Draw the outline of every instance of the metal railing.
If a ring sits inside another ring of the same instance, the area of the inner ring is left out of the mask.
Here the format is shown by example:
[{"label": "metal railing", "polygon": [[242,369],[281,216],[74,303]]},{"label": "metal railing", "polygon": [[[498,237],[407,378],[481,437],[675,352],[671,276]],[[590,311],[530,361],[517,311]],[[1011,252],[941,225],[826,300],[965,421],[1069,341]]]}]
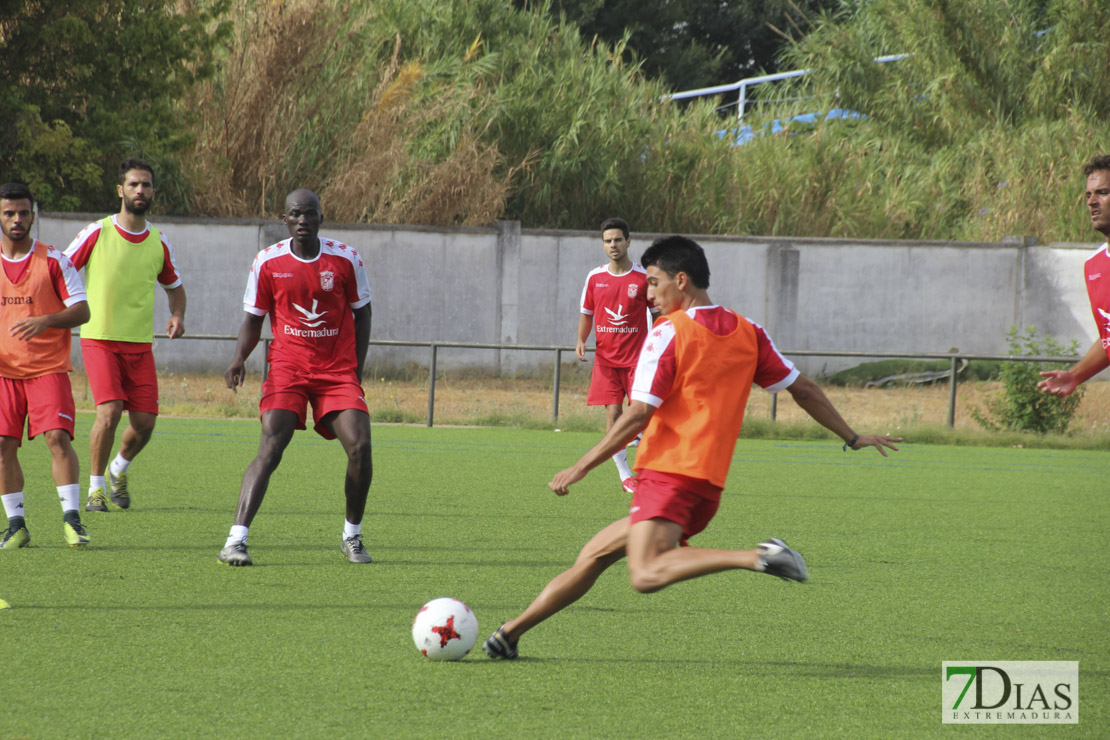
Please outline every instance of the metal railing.
[{"label": "metal railing", "polygon": [[[1024,355],[1020,356],[975,354],[954,352],[940,353],[861,352],[841,350],[798,350],[781,352],[785,357],[836,357],[870,359],[907,359],[948,360],[950,364],[948,374],[949,394],[946,423],[949,428],[954,427],[956,408],[959,363],[964,360],[996,361],[1000,362],[1073,363],[1080,361],[1078,356],[1064,356]],[[552,352],[554,356],[553,369],[552,412],[552,423],[558,422],[562,363],[561,357],[564,352],[574,353],[574,347],[551,345],[516,345],[457,342],[424,342],[381,340],[371,340],[371,345],[384,346],[430,347],[426,426],[433,427],[437,360],[439,348],[486,349],[505,351],[519,350]],[[772,394],[770,416],[773,421],[777,413],[777,394]]]},{"label": "metal railing", "polygon": [[[801,69],[756,76],[743,79],[733,83],[680,92],[664,96],[664,99],[670,99],[679,100],[738,91],[737,111],[737,121],[742,121],[747,103],[747,89],[758,84],[773,82],[804,76],[813,73],[814,69]],[[875,57],[874,62],[883,63],[898,61],[910,55],[903,53]]]},{"label": "metal railing", "polygon": [[[840,351],[797,350],[799,351],[782,351],[783,356],[846,357],[880,359],[907,359],[948,360],[950,364],[947,372],[949,393],[946,421],[948,428],[954,428],[956,407],[959,363],[963,360],[970,361],[974,360],[1004,362],[1069,363],[1074,364],[1080,360],[1080,356],[1010,355],[994,355],[966,354],[957,352],[939,353],[883,353]],[[770,415],[772,420],[776,419],[777,407],[777,394],[772,394]]]},{"label": "metal railing", "polygon": [[[946,423],[949,428],[953,428],[955,420],[959,366],[961,362],[974,360],[1000,362],[1075,363],[1080,360],[1080,356],[1010,355],[994,355],[953,352],[938,353],[868,352],[841,350],[786,350],[781,352],[785,357],[838,357],[843,358],[945,360],[949,361],[949,370],[937,380],[947,376],[949,392]],[[430,353],[428,363],[428,392],[426,426],[433,427],[438,354],[440,349],[481,349],[503,351],[553,352],[552,423],[558,422],[563,353],[574,353],[575,347],[554,345],[530,345],[464,342],[439,342],[371,339],[370,346],[427,347]],[[238,340],[235,335],[191,334],[177,339],[233,341]],[[774,421],[777,414],[777,393],[771,397],[770,416]],[[261,342],[266,357],[272,337],[262,337]],[[265,364],[262,373],[264,380],[268,371]],[[592,347],[586,351],[594,352]]]}]

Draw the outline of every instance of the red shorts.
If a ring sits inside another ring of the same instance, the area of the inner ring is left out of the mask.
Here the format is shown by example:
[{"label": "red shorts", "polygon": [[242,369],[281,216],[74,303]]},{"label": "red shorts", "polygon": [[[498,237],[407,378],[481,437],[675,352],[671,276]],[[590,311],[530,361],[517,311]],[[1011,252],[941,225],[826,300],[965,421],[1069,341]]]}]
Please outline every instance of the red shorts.
[{"label": "red shorts", "polygon": [[25,422],[28,429],[28,440],[42,433],[55,429],[61,429],[67,432],[72,441],[74,434],[75,406],[68,373],[54,373],[31,379],[16,379],[0,378],[0,435],[21,440]]},{"label": "red shorts", "polygon": [[587,396],[587,405],[601,405],[622,404],[625,398],[630,396],[635,371],[635,367],[616,367],[599,364],[595,361],[593,368]]},{"label": "red shorts", "polygon": [[119,400],[124,401],[124,410],[158,414],[158,390],[156,370],[152,351],[148,348],[135,352],[119,352],[104,343],[89,339],[81,339],[83,362],[96,405]]},{"label": "red shorts", "polygon": [[261,415],[272,409],[288,410],[298,415],[297,429],[305,429],[307,408],[310,403],[313,410],[314,430],[325,439],[335,439],[334,433],[321,424],[321,420],[330,412],[354,409],[369,414],[363,391],[354,373],[339,375],[322,374],[310,375],[292,366],[284,365],[272,365],[262,388],[262,396],[259,406]]},{"label": "red shorts", "polygon": [[636,472],[636,490],[630,506],[630,524],[654,518],[660,518],[680,524],[683,528],[682,546],[691,537],[704,530],[717,511],[722,490],[705,480],[681,475],[644,469]]}]

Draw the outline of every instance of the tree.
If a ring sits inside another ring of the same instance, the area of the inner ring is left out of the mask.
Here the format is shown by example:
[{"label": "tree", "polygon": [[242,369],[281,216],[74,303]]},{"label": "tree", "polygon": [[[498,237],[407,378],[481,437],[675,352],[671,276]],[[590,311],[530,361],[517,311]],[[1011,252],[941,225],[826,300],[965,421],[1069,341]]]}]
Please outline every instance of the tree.
[{"label": "tree", "polygon": [[180,179],[177,158],[189,145],[188,115],[177,102],[195,80],[211,74],[214,45],[227,29],[218,22],[227,0],[174,1],[170,0],[76,0],[63,4],[31,0],[0,0],[0,169],[6,179],[27,182],[45,209],[97,211],[115,207],[116,164],[127,155],[144,156],[156,166],[163,210],[183,210],[187,189]]},{"label": "tree", "polygon": [[[778,55],[794,39],[800,38],[810,26],[810,20],[822,12],[840,6],[840,0],[675,0],[671,2],[645,3],[638,0],[554,0],[548,8],[553,15],[563,14],[580,28],[584,38],[597,37],[611,44],[619,42],[627,31],[630,35],[627,48],[641,60],[643,70],[649,77],[665,80],[673,90],[684,90],[727,83],[778,69]],[[517,6],[536,5],[525,0],[517,0]]]}]

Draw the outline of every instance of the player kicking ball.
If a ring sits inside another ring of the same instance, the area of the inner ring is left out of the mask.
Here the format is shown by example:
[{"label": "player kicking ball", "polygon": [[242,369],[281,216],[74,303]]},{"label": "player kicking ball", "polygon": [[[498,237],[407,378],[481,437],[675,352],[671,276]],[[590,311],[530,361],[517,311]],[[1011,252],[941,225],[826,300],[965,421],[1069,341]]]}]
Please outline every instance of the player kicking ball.
[{"label": "player kicking ball", "polygon": [[584,546],[573,566],[553,579],[522,614],[500,626],[483,645],[491,658],[517,658],[520,636],[583,596],[606,568],[627,556],[631,586],[642,594],[657,591],[676,582],[731,569],[746,569],[804,583],[809,574],[803,557],[776,537],[748,551],[686,547],[688,539],[705,529],[717,510],[753,381],[770,392],[786,389],[802,409],[845,441],[845,448],[876,447],[884,456],[901,438],[855,434],[817,385],[799,373],[790,361],[780,355],[762,328],[731,310],[713,304],[707,293],[710,272],[702,247],[686,237],[672,236],[656,240],[640,259],[647,272],[648,297],[663,315],[648,335],[635,369],[630,406],[599,442],[573,466],[558,473],[548,485],[559,496],[568,494],[569,487],[643,431],[636,460],[637,484],[628,516],[605,527]]},{"label": "player kicking ball", "polygon": [[247,549],[248,529],[264,498],[269,481],[296,429],[306,429],[307,406],[312,405],[315,431],[326,439],[338,439],[347,455],[345,483],[346,516],[340,544],[343,555],[352,563],[369,563],[373,560],[362,542],[361,525],[372,477],[371,432],[368,411],[360,381],[369,342],[371,323],[370,283],[358,251],[340,242],[317,236],[324,217],[318,197],[310,191],[298,188],[287,196],[283,218],[291,237],[258,253],[249,275],[244,298],[245,319],[241,327],[233,360],[225,374],[226,384],[234,391],[243,383],[246,360],[260,340],[264,316],[269,315],[274,338],[269,353],[270,372],[263,384],[261,403],[261,436],[258,454],[244,472],[234,523],[218,561],[235,567],[253,564]]}]

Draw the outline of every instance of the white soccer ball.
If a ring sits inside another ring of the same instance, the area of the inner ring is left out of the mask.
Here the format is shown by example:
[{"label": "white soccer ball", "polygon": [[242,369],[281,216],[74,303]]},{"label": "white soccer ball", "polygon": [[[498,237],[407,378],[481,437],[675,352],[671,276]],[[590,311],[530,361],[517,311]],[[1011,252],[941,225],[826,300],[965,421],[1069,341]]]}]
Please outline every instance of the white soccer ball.
[{"label": "white soccer ball", "polygon": [[430,660],[449,661],[458,660],[465,656],[475,645],[479,631],[478,621],[475,615],[465,603],[453,598],[437,598],[425,604],[418,612],[413,621],[412,633],[414,642],[418,650]]}]

